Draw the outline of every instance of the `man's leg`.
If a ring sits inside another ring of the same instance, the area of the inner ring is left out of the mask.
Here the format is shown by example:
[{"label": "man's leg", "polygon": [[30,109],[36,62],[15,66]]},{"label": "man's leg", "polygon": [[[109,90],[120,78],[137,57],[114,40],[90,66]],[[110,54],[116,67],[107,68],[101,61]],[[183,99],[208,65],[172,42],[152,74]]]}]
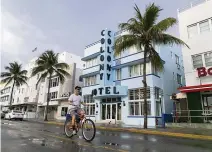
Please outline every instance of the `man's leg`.
[{"label": "man's leg", "polygon": [[74,130],[75,124],[75,114],[73,114],[72,117],[72,126]]}]

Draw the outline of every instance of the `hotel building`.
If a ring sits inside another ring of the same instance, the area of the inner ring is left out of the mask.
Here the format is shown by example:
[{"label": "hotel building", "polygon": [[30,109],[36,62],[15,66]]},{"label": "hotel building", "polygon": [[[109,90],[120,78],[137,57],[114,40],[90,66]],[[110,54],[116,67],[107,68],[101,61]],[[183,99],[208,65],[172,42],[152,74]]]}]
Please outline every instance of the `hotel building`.
[{"label": "hotel building", "polygon": [[[82,89],[82,93],[84,100],[89,106],[86,106],[86,112],[88,116],[96,122],[100,122],[123,123],[129,125],[143,125],[144,118],[143,89],[143,82],[142,84],[143,76],[143,50],[138,50],[134,47],[127,50],[116,56],[114,56],[113,44],[115,39],[119,36],[127,33],[127,31],[114,32],[106,29],[101,32],[101,40],[93,43],[85,47],[83,61],[85,61],[85,66],[82,77],[84,85]],[[164,71],[160,73],[154,69],[148,58],[147,69],[146,68],[147,77],[147,83],[148,87],[147,90],[148,112],[148,127],[156,127],[161,121],[161,117],[162,113],[167,114],[171,114],[173,107],[173,103],[170,99],[170,95],[174,92],[176,92],[178,87],[184,86],[184,69],[182,59],[181,49],[177,47],[161,46],[154,46],[157,51],[164,62]]]}]

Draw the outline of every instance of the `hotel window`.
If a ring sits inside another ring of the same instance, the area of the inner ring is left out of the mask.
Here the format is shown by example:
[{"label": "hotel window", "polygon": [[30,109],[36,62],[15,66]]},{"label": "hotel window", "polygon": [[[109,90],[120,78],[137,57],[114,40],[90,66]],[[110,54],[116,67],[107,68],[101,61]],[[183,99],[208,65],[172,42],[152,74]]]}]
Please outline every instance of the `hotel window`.
[{"label": "hotel window", "polygon": [[199,23],[200,33],[201,33],[205,32],[210,31],[209,20],[204,20],[206,21],[203,21]]},{"label": "hotel window", "polygon": [[92,58],[94,59],[87,60],[86,63],[86,68],[87,68],[97,65],[97,58]]},{"label": "hotel window", "polygon": [[160,97],[160,88],[156,87],[154,87],[155,93],[155,99],[159,99]]},{"label": "hotel window", "polygon": [[62,107],[61,112],[61,116],[66,116],[68,109],[68,107]]},{"label": "hotel window", "polygon": [[2,90],[1,89],[1,94],[5,94],[10,92],[10,87],[6,88]]},{"label": "hotel window", "polygon": [[188,33],[188,37],[190,38],[197,34],[198,33],[197,24],[192,24],[194,25],[191,25],[187,27]]},{"label": "hotel window", "polygon": [[56,99],[57,97],[58,92],[56,92],[58,91],[49,93],[50,95],[50,101],[52,99]]},{"label": "hotel window", "polygon": [[179,65],[179,55],[178,57],[175,53],[176,64]]},{"label": "hotel window", "polygon": [[96,83],[96,75],[92,76],[84,78],[85,82],[84,80],[84,86],[86,86],[95,85]]},{"label": "hotel window", "polygon": [[116,80],[120,80],[121,78],[121,69],[117,69],[116,72]]},{"label": "hotel window", "polygon": [[[129,115],[144,115],[144,89],[142,88],[137,88],[135,89],[130,89],[129,92]],[[151,115],[151,110],[150,93],[150,87],[147,87],[147,114],[150,115]]]},{"label": "hotel window", "polygon": [[[140,115],[144,115],[144,103],[141,101],[129,101],[129,115],[134,116]],[[147,115],[151,115],[151,105],[150,101],[147,101]]]},{"label": "hotel window", "polygon": [[208,66],[212,66],[212,52],[209,52],[204,54],[205,62],[206,68]]},{"label": "hotel window", "polygon": [[1,97],[1,102],[8,101],[9,99],[9,95],[7,96]]},{"label": "hotel window", "polygon": [[177,75],[177,82],[178,84],[182,84],[182,76],[178,74]]},{"label": "hotel window", "polygon": [[202,55],[193,55],[192,58],[194,70],[195,69],[203,66]]},{"label": "hotel window", "polygon": [[[131,66],[129,68],[129,75],[130,77],[141,76],[143,75],[143,64],[139,64]],[[146,63],[146,74],[150,74],[151,72],[150,63]]]},{"label": "hotel window", "polygon": [[84,100],[85,105],[86,103],[85,110],[86,115],[95,115],[95,103],[93,97],[90,95],[85,95],[83,96]]},{"label": "hotel window", "polygon": [[57,77],[50,80],[50,88],[55,87],[59,85],[59,77]]}]

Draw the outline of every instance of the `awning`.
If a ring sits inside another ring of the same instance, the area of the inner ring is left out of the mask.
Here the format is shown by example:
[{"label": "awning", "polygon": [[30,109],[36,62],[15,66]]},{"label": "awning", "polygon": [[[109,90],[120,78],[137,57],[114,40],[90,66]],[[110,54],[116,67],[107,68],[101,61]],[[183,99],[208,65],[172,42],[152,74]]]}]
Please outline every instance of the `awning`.
[{"label": "awning", "polygon": [[203,85],[189,86],[178,88],[179,91],[184,93],[191,92],[195,92],[208,91],[212,91],[212,84],[205,84]]},{"label": "awning", "polygon": [[173,99],[173,96],[170,96],[171,101],[172,100],[176,100],[183,99],[187,98],[187,97],[186,93],[178,93],[177,92],[176,97],[177,98]]}]

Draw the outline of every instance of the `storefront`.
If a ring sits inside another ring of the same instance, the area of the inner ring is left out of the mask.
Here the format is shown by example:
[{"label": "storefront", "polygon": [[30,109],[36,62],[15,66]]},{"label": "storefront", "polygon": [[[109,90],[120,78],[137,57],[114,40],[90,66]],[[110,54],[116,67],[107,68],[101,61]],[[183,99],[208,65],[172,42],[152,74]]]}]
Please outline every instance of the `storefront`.
[{"label": "storefront", "polygon": [[186,93],[187,99],[188,108],[191,118],[191,122],[195,123],[202,122],[211,122],[212,124],[212,84],[203,84],[205,85],[189,86],[179,88],[180,92],[185,93]]}]

